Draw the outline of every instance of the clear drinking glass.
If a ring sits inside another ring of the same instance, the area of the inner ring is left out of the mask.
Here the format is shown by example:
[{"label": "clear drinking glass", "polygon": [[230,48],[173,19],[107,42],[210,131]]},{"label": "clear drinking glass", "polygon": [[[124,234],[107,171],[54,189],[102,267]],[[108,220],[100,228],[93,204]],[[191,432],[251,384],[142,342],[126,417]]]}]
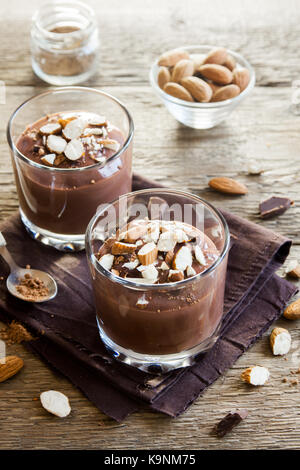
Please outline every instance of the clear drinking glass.
[{"label": "clear drinking glass", "polygon": [[[230,235],[226,222],[221,214],[207,202],[192,194],[170,189],[149,189],[128,194],[103,207],[99,207],[98,211],[89,224],[86,235],[86,252],[91,273],[96,309],[96,314],[100,335],[105,345],[116,359],[146,371],[155,372],[163,372],[192,364],[195,356],[211,347],[218,337],[218,331],[223,315],[224,291]],[[189,224],[203,232],[218,250],[219,254],[214,263],[205,271],[185,280],[173,283],[155,284],[147,284],[120,277],[102,267],[96,256],[104,241],[115,234],[118,229],[122,229],[129,222],[147,217],[153,220],[166,220],[167,215],[169,219]],[[154,203],[162,200],[168,205],[163,217],[160,212],[152,209]]]},{"label": "clear drinking glass", "polygon": [[91,77],[96,70],[99,46],[98,31],[95,19],[95,12],[87,5],[78,1],[68,0],[52,0],[52,3],[44,3],[34,15],[32,20],[31,35],[31,43],[32,67],[37,76],[48,83],[56,85],[72,85],[80,83]]},{"label": "clear drinking glass", "polygon": [[[36,96],[24,102],[12,115],[9,121],[7,131],[8,142],[10,147],[20,207],[21,218],[27,230],[32,237],[46,244],[65,251],[75,251],[83,249],[85,233],[89,221],[94,214],[99,204],[113,200],[120,195],[131,191],[132,179],[132,152],[133,122],[131,117],[124,105],[111,95],[95,89],[79,87],[65,87],[51,90]],[[118,152],[104,162],[81,168],[53,168],[39,164],[29,159],[18,151],[16,144],[22,133],[28,125],[37,121],[44,116],[62,112],[75,112],[82,111],[104,115],[115,126],[119,128],[124,137],[124,143]]]}]

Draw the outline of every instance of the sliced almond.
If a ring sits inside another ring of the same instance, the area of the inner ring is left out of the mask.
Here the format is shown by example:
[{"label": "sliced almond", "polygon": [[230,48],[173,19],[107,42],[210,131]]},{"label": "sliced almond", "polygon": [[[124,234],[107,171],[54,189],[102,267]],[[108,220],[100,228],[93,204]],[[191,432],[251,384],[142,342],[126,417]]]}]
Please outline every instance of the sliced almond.
[{"label": "sliced almond", "polygon": [[176,270],[185,271],[187,267],[192,265],[193,259],[190,249],[186,246],[182,246],[177,252],[174,257],[172,265],[173,269]]},{"label": "sliced almond", "polygon": [[59,117],[58,122],[61,126],[63,128],[71,121],[77,119],[77,117],[73,116],[75,117],[65,118],[67,119],[61,118],[60,119]]},{"label": "sliced almond", "polygon": [[89,127],[84,129],[83,134],[85,137],[95,135],[102,135],[103,133],[103,129],[102,131],[101,127],[91,128]]},{"label": "sliced almond", "polygon": [[106,269],[109,270],[111,269],[114,261],[114,256],[111,254],[109,253],[102,256],[99,261],[100,265]]},{"label": "sliced almond", "polygon": [[42,135],[47,135],[59,133],[61,130],[61,125],[58,123],[48,123],[41,127],[39,130]]},{"label": "sliced almond", "polygon": [[196,245],[194,251],[195,257],[196,259],[201,265],[206,266],[207,263],[206,262],[205,256],[202,250],[199,245]]},{"label": "sliced almond", "polygon": [[245,185],[237,181],[230,178],[224,177],[215,177],[210,180],[208,184],[212,188],[220,192],[225,193],[237,195],[243,195],[247,193],[248,191]]},{"label": "sliced almond", "polygon": [[184,278],[184,272],[180,270],[170,270],[168,277],[168,280],[171,282],[175,282],[182,281]]},{"label": "sliced almond", "polygon": [[159,268],[162,270],[169,270],[170,268],[168,264],[164,261],[163,261]]},{"label": "sliced almond", "polygon": [[67,158],[72,161],[75,161],[82,157],[84,153],[84,147],[82,143],[79,139],[72,139],[66,146],[64,153]]},{"label": "sliced almond", "polygon": [[151,265],[145,266],[145,269],[143,269],[142,274],[143,278],[147,280],[150,283],[154,283],[157,281],[158,275],[158,271],[153,264]]},{"label": "sliced almond", "polygon": [[158,240],[160,235],[160,229],[159,222],[150,222],[147,227],[147,232],[143,237],[143,241],[147,243],[150,242],[155,242],[155,244]]},{"label": "sliced almond", "polygon": [[120,255],[124,254],[133,253],[136,249],[136,245],[134,244],[126,243],[118,241],[115,241],[112,247],[111,251],[113,255]]},{"label": "sliced almond", "polygon": [[248,174],[251,175],[259,175],[263,173],[264,171],[260,164],[256,161],[250,161],[248,165]]},{"label": "sliced almond", "polygon": [[52,390],[41,392],[40,399],[41,403],[43,407],[50,413],[55,415],[61,418],[63,418],[69,415],[71,411],[69,400],[67,396],[60,392]]},{"label": "sliced almond", "polygon": [[55,153],[51,153],[53,154],[48,154],[41,158],[41,161],[46,164],[52,166],[53,166],[57,156]]},{"label": "sliced almond", "polygon": [[129,226],[128,230],[119,234],[119,240],[123,240],[128,243],[134,243],[137,239],[141,237],[147,232],[147,228],[146,224],[134,224]]},{"label": "sliced almond", "polygon": [[59,136],[57,136],[52,134],[47,137],[47,146],[50,151],[50,152],[54,152],[58,154],[59,154],[63,153],[66,147],[67,143],[65,139]]},{"label": "sliced almond", "polygon": [[187,272],[187,276],[189,277],[193,276],[197,274],[195,270],[192,266],[188,266],[186,272]]},{"label": "sliced almond", "polygon": [[175,241],[174,233],[170,231],[166,231],[166,232],[161,233],[160,237],[158,241],[157,247],[158,251],[167,252],[173,250],[176,244],[176,239]]},{"label": "sliced almond", "polygon": [[57,155],[54,163],[57,167],[58,166],[65,161],[66,161],[66,159],[65,155],[61,154]]},{"label": "sliced almond", "polygon": [[284,355],[288,353],[290,349],[291,345],[291,336],[287,329],[277,327],[272,330],[272,332],[270,336],[270,343],[272,351],[274,355]]},{"label": "sliced almond", "polygon": [[111,139],[102,139],[104,140],[99,140],[99,144],[103,145],[104,148],[112,150],[116,152],[120,149],[120,144],[118,141]]},{"label": "sliced almond", "polygon": [[241,375],[242,380],[252,385],[256,386],[260,386],[264,385],[269,378],[269,372],[267,368],[259,366],[252,366],[243,371]]},{"label": "sliced almond", "polygon": [[149,265],[154,263],[157,259],[158,251],[157,247],[154,242],[151,242],[146,244],[139,250],[138,255],[139,260],[142,265]]},{"label": "sliced almond", "polygon": [[300,319],[300,298],[298,299],[292,303],[285,309],[283,314],[286,319],[293,320]]},{"label": "sliced almond", "polygon": [[62,132],[65,138],[69,140],[78,139],[76,138],[80,137],[83,131],[86,126],[86,122],[83,118],[78,118],[73,120],[69,121],[63,129]]},{"label": "sliced almond", "polygon": [[123,267],[128,269],[131,270],[135,269],[140,263],[141,262],[137,259],[133,260],[135,261],[128,262],[123,264]]},{"label": "sliced almond", "polygon": [[88,123],[93,126],[105,126],[107,125],[107,121],[105,117],[100,115],[96,115],[88,119]]}]

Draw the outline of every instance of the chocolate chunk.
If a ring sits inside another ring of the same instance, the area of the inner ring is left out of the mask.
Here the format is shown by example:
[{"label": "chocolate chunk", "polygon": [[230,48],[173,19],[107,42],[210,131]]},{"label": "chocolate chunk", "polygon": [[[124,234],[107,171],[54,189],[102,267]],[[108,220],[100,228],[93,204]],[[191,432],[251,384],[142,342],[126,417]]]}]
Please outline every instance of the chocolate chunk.
[{"label": "chocolate chunk", "polygon": [[282,214],[283,213],[291,206],[295,203],[288,198],[282,197],[276,197],[274,196],[264,201],[259,205],[260,213],[262,218],[267,218]]},{"label": "chocolate chunk", "polygon": [[213,433],[217,435],[219,437],[223,437],[242,421],[244,419],[248,416],[248,410],[246,409],[242,409],[238,410],[231,411],[217,424],[215,426],[213,430]]}]

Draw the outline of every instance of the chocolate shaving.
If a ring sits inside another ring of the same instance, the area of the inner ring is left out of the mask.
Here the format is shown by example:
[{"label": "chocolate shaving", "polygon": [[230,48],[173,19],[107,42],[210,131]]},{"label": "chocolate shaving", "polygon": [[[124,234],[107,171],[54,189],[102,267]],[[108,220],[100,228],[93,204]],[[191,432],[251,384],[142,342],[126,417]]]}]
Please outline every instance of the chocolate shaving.
[{"label": "chocolate shaving", "polygon": [[214,426],[213,433],[217,435],[217,437],[223,437],[228,433],[244,419],[248,416],[248,410],[246,409],[239,409],[232,411],[231,411],[218,423]]},{"label": "chocolate shaving", "polygon": [[264,201],[259,205],[260,213],[261,217],[264,218],[269,218],[278,215],[283,214],[288,208],[294,204],[294,202],[288,198],[282,197],[276,197],[274,196]]}]

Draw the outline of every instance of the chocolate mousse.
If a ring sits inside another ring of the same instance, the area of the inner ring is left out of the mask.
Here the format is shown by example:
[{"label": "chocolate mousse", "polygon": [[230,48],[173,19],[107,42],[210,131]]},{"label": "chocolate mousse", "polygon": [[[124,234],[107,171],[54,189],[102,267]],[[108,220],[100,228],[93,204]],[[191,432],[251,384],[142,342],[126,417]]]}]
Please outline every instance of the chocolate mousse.
[{"label": "chocolate mousse", "polygon": [[[182,222],[143,219],[133,221],[104,242],[96,256],[99,263],[108,275],[102,276],[97,271],[93,277],[97,314],[100,327],[107,336],[119,346],[140,353],[155,355],[176,353],[193,348],[212,336],[220,322],[223,312],[223,303],[226,263],[221,263],[214,269],[210,269],[220,257],[220,252],[213,241],[199,229]],[[134,282],[136,286],[130,285],[126,281]]]},{"label": "chocolate mousse", "polygon": [[66,112],[45,116],[33,124],[29,125],[19,138],[17,142],[17,150],[36,165],[27,165],[22,167],[22,174],[16,170],[16,179],[21,209],[30,222],[41,228],[57,234],[75,235],[84,234],[88,223],[100,203],[107,202],[131,190],[131,148],[127,147],[122,153],[116,155],[126,142],[123,133],[104,116],[83,112]]}]

